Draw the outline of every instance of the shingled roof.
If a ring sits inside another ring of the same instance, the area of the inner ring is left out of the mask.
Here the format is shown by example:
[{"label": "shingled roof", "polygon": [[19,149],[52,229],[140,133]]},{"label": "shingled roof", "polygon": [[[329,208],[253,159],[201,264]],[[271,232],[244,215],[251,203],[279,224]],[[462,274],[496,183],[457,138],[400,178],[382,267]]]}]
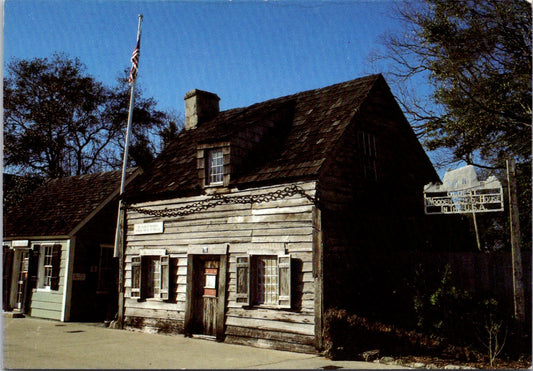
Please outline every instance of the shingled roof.
[{"label": "shingled roof", "polygon": [[126,196],[130,199],[165,197],[203,193],[203,187],[198,175],[197,164],[197,145],[200,143],[222,141],[232,137],[248,127],[261,124],[275,112],[282,112],[285,129],[269,146],[263,146],[262,151],[253,164],[249,164],[237,174],[232,174],[230,186],[238,186],[243,187],[247,185],[290,181],[302,179],[316,179],[324,162],[375,84],[379,82],[386,84],[382,76],[378,74],[270,100],[245,107],[223,111],[211,120],[203,123],[194,129],[182,131],[174,142],[169,145],[131,186],[127,188]]},{"label": "shingled roof", "polygon": [[[26,198],[14,211],[4,217],[4,227],[3,234],[5,238],[52,236],[69,236],[89,216],[98,210],[118,194],[121,177],[121,170],[103,173],[52,179],[46,181]],[[133,175],[136,169],[132,168],[128,172],[128,176]]]}]

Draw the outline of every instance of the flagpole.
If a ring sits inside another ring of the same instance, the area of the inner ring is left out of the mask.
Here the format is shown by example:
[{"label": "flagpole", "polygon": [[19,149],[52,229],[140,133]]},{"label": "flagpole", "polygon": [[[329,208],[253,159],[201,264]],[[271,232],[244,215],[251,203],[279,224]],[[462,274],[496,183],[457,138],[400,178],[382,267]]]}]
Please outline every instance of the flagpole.
[{"label": "flagpole", "polygon": [[130,139],[132,128],[132,120],[134,104],[134,92],[140,56],[141,24],[143,17],[140,13],[138,17],[137,43],[131,58],[132,62],[129,79],[130,85],[130,97],[128,117],[122,168],[122,172],[120,189],[116,231],[115,236],[114,257],[118,257],[118,310],[116,327],[123,328],[124,320],[124,287],[125,275],[124,268],[125,264],[124,257],[124,238],[123,234],[124,228],[125,212],[122,208],[122,196],[125,189],[127,168],[128,152]]},{"label": "flagpole", "polygon": [[[114,253],[114,257],[119,257],[120,253],[119,245],[121,245],[120,240],[122,233],[121,219],[122,199],[122,194],[124,193],[126,180],[127,164],[129,148],[129,144],[131,135],[134,103],[134,94],[136,79],[133,79],[130,85],[130,96],[128,118],[125,141],[123,159],[121,181],[119,195],[119,205],[115,238]],[[141,23],[143,19],[143,15],[139,14],[138,24],[137,39],[139,44],[141,36]],[[140,59],[140,54],[138,58]]]}]

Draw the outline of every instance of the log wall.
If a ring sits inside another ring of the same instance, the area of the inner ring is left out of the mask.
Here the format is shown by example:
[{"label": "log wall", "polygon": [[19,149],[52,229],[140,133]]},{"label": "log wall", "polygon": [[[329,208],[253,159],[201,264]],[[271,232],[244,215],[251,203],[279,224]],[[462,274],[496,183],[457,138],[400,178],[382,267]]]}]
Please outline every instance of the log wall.
[{"label": "log wall", "polygon": [[[184,216],[158,218],[132,211],[127,212],[127,231],[125,265],[125,325],[130,328],[140,328],[146,331],[159,332],[182,332],[187,304],[187,266],[188,252],[206,249],[217,251],[227,248],[228,264],[225,324],[225,341],[270,348],[309,352],[314,351],[315,312],[313,266],[313,211],[315,207],[308,199],[299,194],[279,200],[252,204],[226,204]],[[291,273],[292,304],[290,309],[267,308],[258,306],[244,307],[236,302],[236,256],[256,251],[284,252],[291,255]],[[170,257],[171,277],[170,298],[166,301],[155,299],[139,300],[131,297],[131,257],[138,255],[142,249],[164,249]],[[132,206],[154,209],[177,208],[209,198],[207,196],[192,197],[137,204]],[[135,224],[164,221],[164,233],[142,235],[133,233]],[[290,184],[240,191],[234,190],[227,196],[243,196],[266,193],[282,189]],[[315,182],[297,183],[310,196],[315,196]]]}]

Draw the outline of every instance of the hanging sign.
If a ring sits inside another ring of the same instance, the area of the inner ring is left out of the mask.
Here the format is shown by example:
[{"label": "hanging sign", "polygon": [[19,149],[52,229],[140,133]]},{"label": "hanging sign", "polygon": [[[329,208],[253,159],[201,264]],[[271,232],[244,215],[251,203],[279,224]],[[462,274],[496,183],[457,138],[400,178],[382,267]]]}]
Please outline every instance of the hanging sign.
[{"label": "hanging sign", "polygon": [[473,165],[469,165],[462,168],[446,172],[443,184],[436,184],[430,183],[424,187],[424,202],[426,214],[465,214],[504,211],[503,194],[503,190],[500,182],[493,176],[489,177],[486,181],[478,181]]}]

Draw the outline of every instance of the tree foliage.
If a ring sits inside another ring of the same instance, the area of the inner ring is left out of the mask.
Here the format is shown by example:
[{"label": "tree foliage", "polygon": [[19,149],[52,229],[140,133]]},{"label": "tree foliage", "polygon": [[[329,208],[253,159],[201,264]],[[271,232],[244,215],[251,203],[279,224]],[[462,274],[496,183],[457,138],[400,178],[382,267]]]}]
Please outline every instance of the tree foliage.
[{"label": "tree foliage", "polygon": [[422,74],[433,87],[430,101],[422,101],[416,98],[403,99],[404,107],[413,120],[417,130],[430,150],[445,148],[453,150],[453,159],[480,166],[503,167],[506,158],[512,156],[519,162],[529,161],[531,156],[531,44],[531,4],[525,1],[477,0],[449,1],[423,0],[398,4],[396,13],[405,26],[405,32],[390,35],[385,39],[389,51],[382,55],[395,63],[394,75],[400,83],[412,81]]},{"label": "tree foliage", "polygon": [[[31,173],[53,178],[90,173],[119,168],[121,164],[129,102],[129,90],[126,71],[114,87],[110,89],[86,73],[86,67],[78,58],[71,59],[61,54],[55,54],[50,58],[37,58],[30,60],[13,60],[8,64],[4,87],[5,122],[4,126],[5,144],[4,158],[6,167],[20,173]],[[150,161],[159,148],[152,140],[169,125],[169,115],[155,109],[157,103],[151,98],[143,98],[137,89],[134,108],[132,146],[130,157],[132,165],[142,165]]]},{"label": "tree foliage", "polygon": [[[525,0],[510,1],[492,0],[465,0],[457,1],[419,0],[395,3],[394,13],[403,26],[401,31],[384,36],[386,51],[374,57],[378,60],[391,62],[389,78],[398,94],[398,100],[427,149],[442,151],[447,155],[438,159],[441,165],[464,162],[489,170],[506,184],[506,159],[515,158],[517,165],[517,178],[523,246],[531,246],[531,149],[532,97],[531,93],[532,69],[532,5]],[[506,245],[508,241],[508,213],[495,215],[479,215],[482,238],[489,248]]]},{"label": "tree foliage", "polygon": [[36,176],[19,176],[8,174],[3,174],[3,214],[6,215],[10,214],[12,210],[16,209],[27,196],[43,183],[43,179]]}]

